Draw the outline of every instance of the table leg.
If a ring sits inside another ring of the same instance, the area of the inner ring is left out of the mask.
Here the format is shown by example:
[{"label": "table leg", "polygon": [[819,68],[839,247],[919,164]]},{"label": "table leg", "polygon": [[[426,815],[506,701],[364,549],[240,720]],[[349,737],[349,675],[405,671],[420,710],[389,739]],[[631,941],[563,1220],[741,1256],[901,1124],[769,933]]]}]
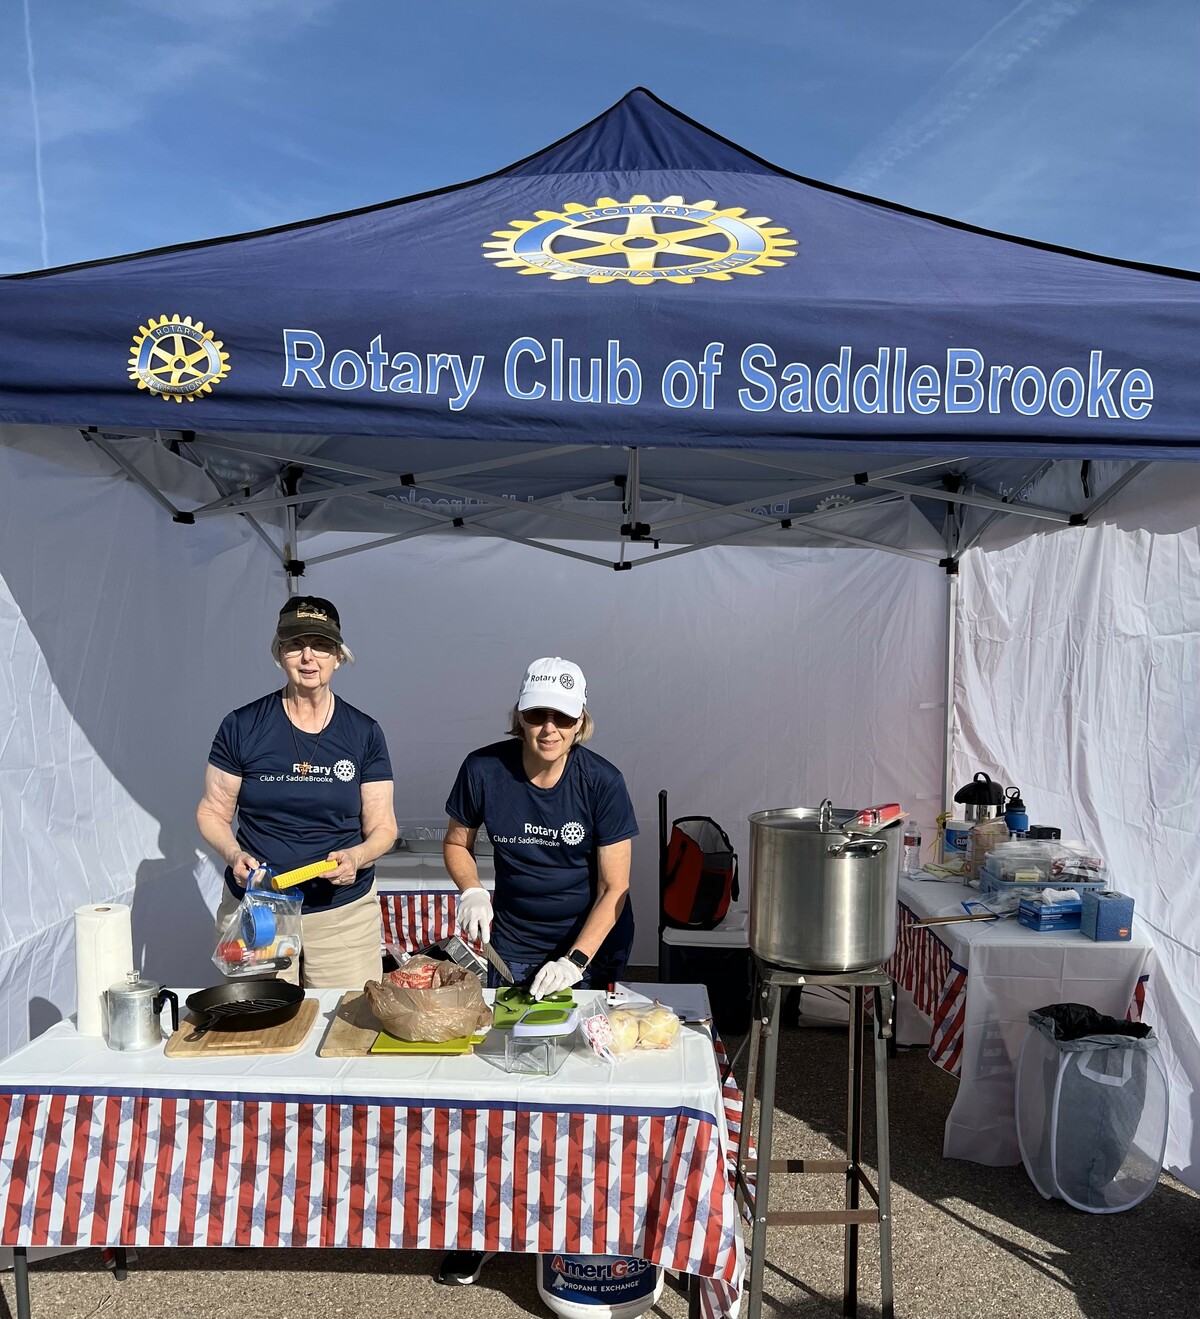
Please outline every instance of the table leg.
[{"label": "table leg", "polygon": [[31,1319],[31,1313],[28,1278],[28,1265],[25,1246],[15,1246],[13,1250],[15,1291],[16,1295],[17,1319]]},{"label": "table leg", "polygon": [[[860,1197],[859,1171],[861,1162],[861,1067],[863,1051],[863,991],[861,985],[850,986],[848,1063],[846,1210],[851,1211],[859,1209]],[[843,1315],[851,1318],[857,1314],[858,1250],[858,1224],[850,1221],[845,1228]]]},{"label": "table leg", "polygon": [[772,1153],[772,1136],[779,1034],[780,989],[772,983],[763,987],[760,1004],[766,999],[758,1022],[766,1036],[757,1140],[756,1176],[747,1304],[747,1319],[760,1319],[761,1315]]},{"label": "table leg", "polygon": [[700,1295],[700,1279],[698,1275],[688,1275],[688,1319],[702,1319],[702,1313]]},{"label": "table leg", "polygon": [[892,1226],[890,1183],[890,1145],[888,1103],[887,1061],[894,1036],[892,1026],[893,1004],[893,984],[875,988],[875,1040],[874,1053],[877,1143],[877,1178],[881,1295],[881,1319],[894,1319],[891,1230]]}]

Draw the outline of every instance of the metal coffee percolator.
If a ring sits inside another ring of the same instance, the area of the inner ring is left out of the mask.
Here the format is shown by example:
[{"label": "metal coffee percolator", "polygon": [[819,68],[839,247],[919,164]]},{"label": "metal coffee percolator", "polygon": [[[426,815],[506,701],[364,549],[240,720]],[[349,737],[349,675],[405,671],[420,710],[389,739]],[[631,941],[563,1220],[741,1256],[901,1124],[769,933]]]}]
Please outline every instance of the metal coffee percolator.
[{"label": "metal coffee percolator", "polygon": [[129,971],[124,982],[110,986],[102,996],[102,1027],[105,1040],[109,1048],[120,1051],[136,1051],[155,1047],[163,1041],[160,1017],[163,1008],[169,1001],[171,1009],[172,1030],[178,1030],[179,1015],[177,994],[156,982],[142,978],[137,971]]}]

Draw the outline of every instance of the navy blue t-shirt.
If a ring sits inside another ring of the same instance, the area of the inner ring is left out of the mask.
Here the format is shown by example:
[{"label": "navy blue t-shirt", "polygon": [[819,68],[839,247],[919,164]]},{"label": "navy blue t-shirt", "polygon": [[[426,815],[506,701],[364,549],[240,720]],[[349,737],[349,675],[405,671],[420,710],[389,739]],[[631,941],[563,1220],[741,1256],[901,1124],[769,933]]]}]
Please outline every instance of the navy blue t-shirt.
[{"label": "navy blue t-shirt", "polygon": [[[279,873],[325,859],[330,852],[362,843],[361,784],[393,779],[384,733],[376,722],[338,697],[331,720],[319,736],[295,728],[283,709],[281,692],[277,691],[228,714],[217,731],[208,760],[213,766],[243,779],[238,796],[236,839],[244,850]],[[321,876],[297,886],[305,912],[322,911],[349,903],[367,892],[374,877],[374,865],[359,870],[353,884],[334,885]],[[226,884],[239,898],[244,891],[226,868]]]},{"label": "navy blue t-shirt", "polygon": [[[611,763],[585,747],[573,747],[558,783],[550,789],[535,788],[523,770],[521,741],[512,739],[477,750],[465,759],[446,804],[447,815],[469,828],[485,827],[494,847],[495,872],[493,942],[502,956],[519,962],[561,956],[570,950],[596,899],[598,873],[597,848],[635,837],[639,831],[623,777]],[[617,923],[594,960],[617,950],[627,955],[634,934],[631,905],[627,899]]]}]

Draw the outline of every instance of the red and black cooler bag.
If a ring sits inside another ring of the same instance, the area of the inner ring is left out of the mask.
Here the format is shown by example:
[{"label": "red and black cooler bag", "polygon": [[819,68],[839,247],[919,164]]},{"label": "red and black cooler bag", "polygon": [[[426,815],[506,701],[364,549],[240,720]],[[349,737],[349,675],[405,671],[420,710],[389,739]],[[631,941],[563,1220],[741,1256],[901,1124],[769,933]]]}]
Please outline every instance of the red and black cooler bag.
[{"label": "red and black cooler bag", "polygon": [[674,820],[666,854],[663,893],[663,915],[665,924],[673,927],[705,930],[714,928],[725,916],[732,900],[738,899],[737,857],[728,837],[718,824],[709,817],[682,817]]}]

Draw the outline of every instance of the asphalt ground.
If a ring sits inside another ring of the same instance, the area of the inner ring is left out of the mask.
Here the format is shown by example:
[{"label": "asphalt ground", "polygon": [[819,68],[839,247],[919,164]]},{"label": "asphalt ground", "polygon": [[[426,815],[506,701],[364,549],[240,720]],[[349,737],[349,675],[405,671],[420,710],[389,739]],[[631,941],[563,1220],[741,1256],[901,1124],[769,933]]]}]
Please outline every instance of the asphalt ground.
[{"label": "asphalt ground", "polygon": [[[1119,1215],[1091,1215],[1040,1197],[1022,1167],[990,1168],[941,1157],[942,1130],[957,1084],[931,1064],[922,1049],[900,1050],[889,1066],[894,1216],[895,1315],[902,1319],[1186,1319],[1200,1311],[1199,1196],[1167,1176],[1143,1205]],[[95,1249],[60,1255],[31,1265],[30,1284],[34,1319],[333,1319],[447,1319],[550,1315],[537,1294],[533,1256],[496,1256],[470,1288],[447,1288],[432,1281],[439,1256],[427,1252],[155,1249],[141,1251],[126,1281],[116,1282]],[[786,1028],[781,1040],[774,1157],[839,1157],[846,1122],[845,1029],[834,1025]],[[771,1319],[834,1319],[842,1313],[842,1229],[838,1227],[776,1228],[769,1233],[763,1313]],[[839,1208],[841,1179],[775,1175],[771,1208]],[[877,1229],[860,1229],[860,1316],[879,1317]],[[654,1315],[662,1319],[685,1319],[686,1295],[670,1276]],[[0,1319],[15,1315],[13,1276],[0,1274]],[[873,1124],[869,1085],[864,1118],[869,1139]]]}]

